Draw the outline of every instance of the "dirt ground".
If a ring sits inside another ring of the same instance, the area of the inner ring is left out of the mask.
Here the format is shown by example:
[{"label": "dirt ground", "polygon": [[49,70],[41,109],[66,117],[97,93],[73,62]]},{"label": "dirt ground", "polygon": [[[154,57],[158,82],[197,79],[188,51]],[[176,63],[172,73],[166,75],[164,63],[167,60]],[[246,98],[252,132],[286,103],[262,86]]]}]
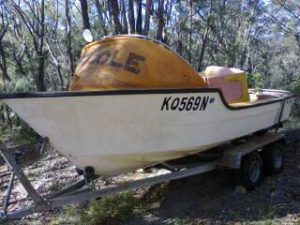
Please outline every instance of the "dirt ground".
[{"label": "dirt ground", "polygon": [[[236,187],[229,178],[229,172],[222,170],[211,172],[203,175],[195,176],[171,182],[168,185],[168,190],[161,204],[156,207],[149,213],[139,216],[128,221],[127,225],[141,224],[152,225],[168,224],[172,225],[191,224],[189,225],[200,224],[300,224],[300,152],[295,151],[295,147],[286,148],[286,166],[284,172],[273,177],[267,177],[259,188],[253,191],[249,192],[240,187]],[[51,150],[43,154],[37,162],[28,161],[24,166],[25,172],[33,183],[34,187],[42,194],[46,194],[56,190],[79,179],[75,171],[75,167],[63,157],[59,156],[55,151]],[[17,221],[6,222],[5,224],[49,224],[51,220],[54,216],[59,214],[60,209],[54,209],[54,210],[42,213],[37,213]],[[26,193],[16,180],[12,198],[13,203],[10,207],[10,210],[15,210],[23,206],[30,204]],[[0,165],[0,198],[3,198],[7,184],[9,174],[5,165]],[[141,177],[141,173],[133,174],[115,177],[111,179],[106,178],[106,182],[111,182],[135,179]]]},{"label": "dirt ground", "polygon": [[128,223],[127,225],[140,224],[154,225],[165,224],[172,224],[176,225],[187,224],[300,224],[300,153],[295,152],[295,148],[288,148],[286,152],[286,165],[285,170],[281,174],[271,177],[266,177],[261,185],[256,190],[249,192],[240,187],[235,187],[230,176],[229,172],[223,170],[215,171],[202,175],[192,177],[171,182],[170,187],[165,200],[157,210],[150,214],[144,215]]}]

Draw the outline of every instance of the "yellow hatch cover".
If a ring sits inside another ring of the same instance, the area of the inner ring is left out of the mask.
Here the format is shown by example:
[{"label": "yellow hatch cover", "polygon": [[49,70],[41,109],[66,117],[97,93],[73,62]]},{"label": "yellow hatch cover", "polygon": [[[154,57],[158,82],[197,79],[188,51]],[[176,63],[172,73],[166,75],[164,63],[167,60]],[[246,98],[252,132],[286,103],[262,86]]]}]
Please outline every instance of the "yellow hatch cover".
[{"label": "yellow hatch cover", "polygon": [[207,87],[203,78],[182,58],[166,46],[159,42],[149,39],[136,36],[113,36],[97,41],[91,43],[84,47],[81,54],[81,58],[71,82],[70,90],[94,90],[117,89],[146,88],[184,88]]}]

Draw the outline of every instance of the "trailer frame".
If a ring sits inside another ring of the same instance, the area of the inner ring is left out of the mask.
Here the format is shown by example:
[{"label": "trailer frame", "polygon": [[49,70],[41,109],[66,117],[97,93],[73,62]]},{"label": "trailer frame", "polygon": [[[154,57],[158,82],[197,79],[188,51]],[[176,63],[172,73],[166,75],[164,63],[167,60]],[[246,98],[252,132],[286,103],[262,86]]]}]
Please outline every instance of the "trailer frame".
[{"label": "trailer frame", "polygon": [[[269,132],[260,136],[253,135],[245,138],[247,141],[238,145],[223,146],[224,150],[220,157],[217,158],[208,162],[201,162],[188,165],[178,165],[166,162],[161,164],[164,167],[168,169],[170,173],[165,174],[139,180],[136,180],[96,190],[91,189],[88,184],[90,182],[97,177],[84,177],[75,183],[59,191],[49,195],[42,196],[35,190],[18,163],[18,158],[11,149],[8,149],[4,144],[0,145],[0,153],[5,161],[11,173],[9,184],[4,198],[2,210],[0,212],[0,222],[8,220],[19,219],[30,214],[73,203],[78,203],[109,195],[140,188],[187,177],[202,174],[213,170],[217,168],[235,169],[236,170],[241,167],[243,157],[253,152],[260,151],[267,145],[278,142],[291,143],[297,140],[300,135],[296,135],[296,138],[291,137],[294,131],[290,131],[285,133]],[[19,180],[33,202],[31,205],[22,209],[11,212],[7,210],[9,205],[11,192],[13,188],[13,184],[15,177]],[[300,129],[295,132],[300,133]]]}]

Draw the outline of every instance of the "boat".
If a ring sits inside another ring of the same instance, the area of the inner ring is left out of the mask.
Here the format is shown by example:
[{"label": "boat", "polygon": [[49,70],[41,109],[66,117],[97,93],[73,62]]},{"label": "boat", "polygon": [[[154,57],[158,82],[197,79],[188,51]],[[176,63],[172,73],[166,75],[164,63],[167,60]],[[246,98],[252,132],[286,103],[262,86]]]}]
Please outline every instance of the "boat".
[{"label": "boat", "polygon": [[294,95],[288,91],[267,89],[248,89],[245,72],[238,69],[213,66],[207,68],[202,75],[198,73],[181,57],[164,44],[144,36],[136,36],[123,35],[107,37],[91,43],[83,48],[80,61],[73,77],[69,91],[57,92],[9,93],[1,93],[0,98],[27,123],[42,136],[48,137],[52,146],[76,165],[79,169],[92,168],[97,175],[110,175],[123,173],[146,167],[166,161],[198,153],[246,135],[276,127],[288,119],[294,99]]}]

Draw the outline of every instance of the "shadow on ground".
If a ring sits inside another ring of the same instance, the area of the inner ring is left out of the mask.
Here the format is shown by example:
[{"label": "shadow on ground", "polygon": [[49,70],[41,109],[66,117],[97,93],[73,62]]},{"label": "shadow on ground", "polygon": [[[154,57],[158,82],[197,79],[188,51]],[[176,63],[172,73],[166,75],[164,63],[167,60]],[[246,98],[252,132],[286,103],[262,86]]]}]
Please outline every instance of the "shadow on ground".
[{"label": "shadow on ground", "polygon": [[237,224],[241,223],[284,224],[299,224],[298,217],[300,210],[300,153],[295,152],[295,147],[289,147],[286,152],[286,166],[284,172],[279,175],[271,177],[266,177],[260,187],[253,191],[244,193],[236,191],[234,183],[229,179],[230,173],[222,170],[211,172],[204,175],[196,176],[172,182],[169,183],[169,190],[166,195],[165,199],[159,207],[148,214],[135,218],[126,225],[143,224],[147,225],[170,224],[178,225],[185,224]]}]

